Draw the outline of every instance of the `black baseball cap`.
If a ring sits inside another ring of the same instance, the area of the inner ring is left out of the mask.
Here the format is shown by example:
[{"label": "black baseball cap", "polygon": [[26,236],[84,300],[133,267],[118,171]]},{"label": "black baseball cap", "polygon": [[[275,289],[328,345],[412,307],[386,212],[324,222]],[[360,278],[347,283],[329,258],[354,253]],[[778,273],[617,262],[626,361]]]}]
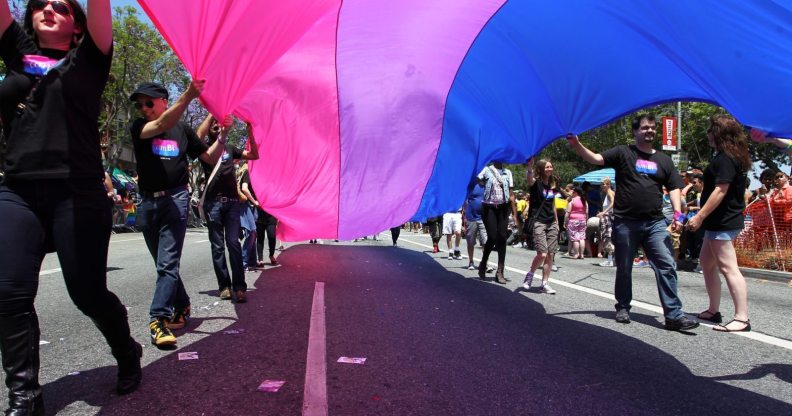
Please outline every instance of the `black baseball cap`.
[{"label": "black baseball cap", "polygon": [[146,82],[140,84],[137,88],[130,96],[130,101],[136,101],[138,95],[145,95],[154,98],[162,98],[169,99],[169,94],[166,88],[158,83],[150,82]]}]

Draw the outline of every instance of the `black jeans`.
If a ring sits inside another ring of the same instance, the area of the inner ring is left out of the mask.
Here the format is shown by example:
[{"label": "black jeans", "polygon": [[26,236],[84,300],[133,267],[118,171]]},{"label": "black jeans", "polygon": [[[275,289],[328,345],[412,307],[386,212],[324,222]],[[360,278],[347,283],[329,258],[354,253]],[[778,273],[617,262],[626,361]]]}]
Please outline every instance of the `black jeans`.
[{"label": "black jeans", "polygon": [[263,253],[265,234],[267,239],[269,256],[273,257],[275,252],[276,244],[276,224],[272,224],[256,223],[257,233],[257,252],[259,261],[263,261],[264,258]]},{"label": "black jeans", "polygon": [[[101,179],[89,180],[58,180],[12,181],[0,186],[0,317],[5,319],[24,314],[35,314],[34,303],[38,287],[40,266],[46,252],[57,252],[67,291],[77,308],[91,318],[106,339],[116,357],[127,355],[133,347],[125,308],[116,295],[107,289],[106,266],[112,222],[112,203],[107,197]],[[20,357],[3,357],[3,361],[12,360]]]},{"label": "black jeans", "polygon": [[505,204],[495,205],[482,204],[482,217],[488,237],[483,249],[482,259],[482,263],[486,264],[493,248],[498,252],[498,263],[499,267],[504,265],[507,246],[506,242],[509,235],[508,228],[509,216],[511,212],[510,204],[504,203]]},{"label": "black jeans", "polygon": [[78,309],[93,319],[100,319],[110,311],[125,311],[116,295],[109,291],[106,284],[106,269],[109,241],[112,224],[112,203],[107,197],[101,180],[58,180],[14,181],[0,186],[0,284],[0,317],[34,311],[34,302],[38,287],[40,266],[46,252],[57,252],[68,293]]}]

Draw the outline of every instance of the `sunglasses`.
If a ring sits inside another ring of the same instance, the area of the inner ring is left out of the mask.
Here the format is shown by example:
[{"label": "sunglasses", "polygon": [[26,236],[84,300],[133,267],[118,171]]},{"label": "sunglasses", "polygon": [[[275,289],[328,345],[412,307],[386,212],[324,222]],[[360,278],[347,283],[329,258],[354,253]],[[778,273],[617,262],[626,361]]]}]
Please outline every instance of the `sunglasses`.
[{"label": "sunglasses", "polygon": [[71,8],[67,2],[58,0],[32,0],[29,2],[29,6],[32,11],[39,11],[45,9],[47,5],[51,5],[54,12],[60,15],[65,16],[70,16],[72,12]]},{"label": "sunglasses", "polygon": [[145,104],[145,107],[149,108],[153,108],[154,107],[154,103],[152,100],[148,100],[143,103],[137,102],[134,103],[134,107],[138,110],[141,110]]}]

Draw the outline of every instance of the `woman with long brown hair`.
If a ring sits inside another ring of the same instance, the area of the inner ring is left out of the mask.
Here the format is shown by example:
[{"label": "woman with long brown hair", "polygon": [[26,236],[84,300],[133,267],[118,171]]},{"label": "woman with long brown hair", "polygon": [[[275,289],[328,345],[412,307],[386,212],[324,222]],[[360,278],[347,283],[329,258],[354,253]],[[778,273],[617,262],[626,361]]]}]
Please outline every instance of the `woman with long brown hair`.
[{"label": "woman with long brown hair", "polygon": [[[701,250],[700,261],[709,298],[709,307],[697,316],[701,319],[719,324],[712,329],[724,332],[751,331],[751,326],[748,313],[747,286],[738,266],[733,242],[744,226],[743,212],[745,208],[744,192],[747,181],[746,172],[752,167],[745,135],[742,126],[730,116],[720,115],[711,118],[707,136],[709,145],[715,149],[715,153],[704,173],[704,185],[699,213],[688,221],[687,227],[694,231],[702,227],[705,231],[704,242]],[[721,284],[718,274],[718,270],[724,276],[735,307],[734,319],[723,325],[720,310]]]},{"label": "woman with long brown hair", "polygon": [[557,293],[548,284],[555,254],[559,247],[559,222],[557,212],[555,208],[555,198],[561,194],[565,199],[568,195],[560,188],[558,179],[554,174],[553,164],[548,160],[542,159],[535,163],[533,158],[528,161],[526,169],[526,178],[528,183],[530,196],[530,214],[533,224],[530,230],[534,240],[534,246],[537,254],[532,263],[530,270],[525,277],[523,285],[524,289],[530,290],[534,276],[535,271],[542,265],[542,281],[539,292],[550,294]]}]

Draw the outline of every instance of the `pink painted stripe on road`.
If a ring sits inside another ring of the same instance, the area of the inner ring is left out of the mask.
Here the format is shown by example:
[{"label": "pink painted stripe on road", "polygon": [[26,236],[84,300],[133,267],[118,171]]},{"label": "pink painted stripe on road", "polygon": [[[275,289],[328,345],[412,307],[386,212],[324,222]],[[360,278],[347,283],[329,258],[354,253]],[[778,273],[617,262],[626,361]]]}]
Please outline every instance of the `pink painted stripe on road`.
[{"label": "pink painted stripe on road", "polygon": [[328,415],[326,376],[326,334],[325,315],[324,282],[316,282],[314,291],[310,324],[306,368],[303,410],[302,415],[307,416],[324,416]]}]

